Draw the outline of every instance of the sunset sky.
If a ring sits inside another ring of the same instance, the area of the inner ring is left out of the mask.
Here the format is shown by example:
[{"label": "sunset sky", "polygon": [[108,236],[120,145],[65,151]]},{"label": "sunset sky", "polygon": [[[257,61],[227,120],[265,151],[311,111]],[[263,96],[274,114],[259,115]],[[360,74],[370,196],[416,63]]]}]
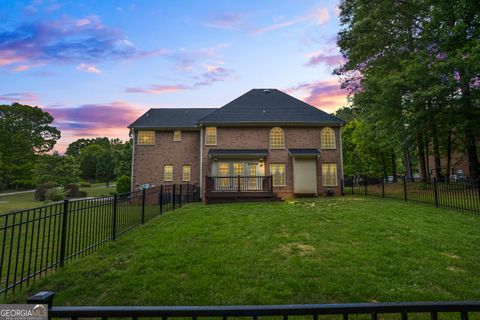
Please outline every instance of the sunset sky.
[{"label": "sunset sky", "polygon": [[45,0],[27,1],[5,1],[0,2],[0,104],[21,103],[40,106],[55,117],[55,124],[62,131],[62,138],[55,148],[62,152],[70,142],[82,137],[87,138],[102,136],[128,138],[128,125],[150,107],[219,107],[253,88],[279,88],[329,113],[346,104],[346,93],[340,89],[337,77],[332,75],[333,68],[343,61],[336,46],[336,34],[339,28],[337,1],[284,0],[270,1],[52,1]]}]

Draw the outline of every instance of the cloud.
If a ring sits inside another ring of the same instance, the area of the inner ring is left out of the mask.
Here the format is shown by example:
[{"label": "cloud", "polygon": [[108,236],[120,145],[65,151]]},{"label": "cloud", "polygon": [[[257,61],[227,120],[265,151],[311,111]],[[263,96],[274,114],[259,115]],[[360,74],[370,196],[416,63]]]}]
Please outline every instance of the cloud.
[{"label": "cloud", "polygon": [[76,107],[58,106],[49,106],[42,108],[53,115],[55,119],[55,123],[59,126],[61,130],[74,130],[79,131],[84,135],[93,136],[97,135],[101,132],[107,131],[113,128],[123,128],[127,131],[126,127],[138,117],[141,113],[141,108],[129,103],[121,101],[115,101],[107,104],[87,104]]},{"label": "cloud", "polygon": [[259,28],[255,28],[251,30],[251,34],[256,35],[264,33],[269,32],[303,23],[310,23],[316,25],[321,25],[329,21],[330,17],[329,14],[328,9],[320,7],[316,7],[306,14],[289,20],[279,22]]},{"label": "cloud", "polygon": [[230,47],[229,43],[221,43],[211,47],[206,47],[194,50],[190,50],[186,48],[182,48],[178,51],[166,53],[166,56],[170,57],[174,62],[177,68],[182,71],[191,72],[195,70],[198,65],[203,63],[210,62],[218,64],[222,57],[221,51],[225,48]]},{"label": "cloud", "polygon": [[221,13],[213,16],[206,21],[205,26],[213,28],[226,29],[230,30],[239,29],[243,26],[244,20],[243,22],[244,15],[240,13]]},{"label": "cloud", "polygon": [[147,88],[132,87],[128,88],[127,88],[123,91],[126,93],[136,93],[155,94],[159,94],[173,92],[184,90],[188,89],[188,87],[184,85],[180,84],[172,85],[156,85],[154,84]]},{"label": "cloud", "polygon": [[213,84],[217,82],[225,81],[231,78],[234,74],[233,70],[227,69],[219,66],[211,65],[204,65],[206,71],[200,75],[193,78],[194,82],[191,85],[181,84],[166,85],[154,84],[151,85],[146,88],[136,87],[131,87],[127,88],[122,92],[128,93],[159,94],[195,89],[202,86],[208,86]]},{"label": "cloud", "polygon": [[37,101],[37,97],[35,94],[26,92],[21,92],[23,93],[9,93],[1,95],[0,96],[0,102],[7,103],[11,103],[15,102],[22,103],[32,103]]},{"label": "cloud", "polygon": [[78,70],[90,73],[100,74],[101,72],[98,68],[92,65],[88,65],[84,63],[81,64],[76,67],[77,71]]},{"label": "cloud", "polygon": [[316,66],[320,64],[325,64],[328,66],[336,66],[341,64],[344,63],[344,59],[342,55],[340,54],[328,54],[321,51],[317,51],[306,55],[310,59],[309,60],[306,64],[306,66]]},{"label": "cloud", "polygon": [[293,87],[286,89],[286,92],[296,95],[304,101],[316,107],[328,112],[332,112],[343,106],[347,103],[347,92],[345,89],[341,89],[340,83],[335,78],[333,79],[308,83],[303,83]]},{"label": "cloud", "polygon": [[51,63],[87,63],[126,59],[144,58],[148,56],[164,54],[165,50],[144,51],[139,49],[119,30],[108,27],[101,22],[99,16],[89,16],[78,20],[64,16],[58,20],[23,23],[11,29],[0,30],[0,67],[11,66],[18,67],[18,64],[25,65],[31,65]]}]

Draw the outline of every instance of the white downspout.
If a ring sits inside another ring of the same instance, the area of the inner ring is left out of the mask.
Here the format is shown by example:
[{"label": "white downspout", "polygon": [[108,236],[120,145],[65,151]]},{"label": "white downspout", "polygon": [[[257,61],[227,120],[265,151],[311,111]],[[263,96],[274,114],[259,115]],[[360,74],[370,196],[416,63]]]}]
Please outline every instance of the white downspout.
[{"label": "white downspout", "polygon": [[342,136],[342,124],[339,128],[339,139],[340,159],[341,162],[340,169],[341,167],[340,172],[341,182],[344,178],[343,167],[343,153]]},{"label": "white downspout", "polygon": [[135,130],[133,130],[132,139],[132,156],[131,173],[131,190],[133,193],[134,189],[134,171],[135,153]]},{"label": "white downspout", "polygon": [[200,188],[200,195],[203,199],[203,127],[199,127],[201,128],[200,133],[200,171],[199,169],[200,174],[199,178]]}]

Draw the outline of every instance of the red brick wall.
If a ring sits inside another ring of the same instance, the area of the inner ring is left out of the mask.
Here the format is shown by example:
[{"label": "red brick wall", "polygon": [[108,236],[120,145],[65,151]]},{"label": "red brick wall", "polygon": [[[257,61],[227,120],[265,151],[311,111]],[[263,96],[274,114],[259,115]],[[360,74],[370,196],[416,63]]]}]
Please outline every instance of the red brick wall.
[{"label": "red brick wall", "polygon": [[[286,163],[286,187],[275,187],[273,191],[283,198],[288,198],[293,197],[293,161],[292,157],[288,155],[288,148],[313,148],[320,149],[321,127],[283,127],[285,135],[285,141],[286,149],[280,150],[270,149],[265,164],[265,174],[269,176],[269,164],[274,163]],[[211,175],[211,163],[208,158],[208,149],[269,149],[269,135],[271,127],[259,127],[255,128],[247,127],[217,127],[217,145],[213,146],[203,146],[203,169],[204,175]],[[328,189],[332,189],[338,194],[340,194],[340,186],[342,175],[341,169],[340,144],[339,128],[333,128],[336,135],[336,150],[321,150],[320,158],[317,161],[317,177],[318,195],[323,194],[325,189],[322,187],[321,172],[321,162],[332,162],[337,163],[337,173],[338,187]]]},{"label": "red brick wall", "polygon": [[[163,183],[165,184],[176,183],[183,183],[183,165],[191,165],[191,178],[190,183],[195,183],[199,184],[199,173],[200,135],[199,131],[181,131],[181,142],[173,142],[173,131],[157,131],[155,137],[155,145],[135,145],[134,160],[133,185],[136,190],[139,186],[146,183],[158,186]],[[174,182],[164,182],[163,177],[164,165],[173,164],[174,175],[173,173]]]}]

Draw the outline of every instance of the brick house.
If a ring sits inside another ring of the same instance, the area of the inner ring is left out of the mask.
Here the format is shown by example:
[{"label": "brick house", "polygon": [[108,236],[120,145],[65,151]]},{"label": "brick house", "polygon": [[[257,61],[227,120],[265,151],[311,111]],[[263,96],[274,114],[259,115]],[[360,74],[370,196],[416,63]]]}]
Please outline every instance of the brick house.
[{"label": "brick house", "polygon": [[329,189],[340,195],[343,174],[341,128],[343,121],[287,94],[275,89],[253,89],[220,108],[151,109],[130,125],[134,139],[132,175],[132,189],[139,189],[143,184],[155,185],[177,183],[194,183],[200,186],[202,198],[209,202],[222,199],[257,199],[288,198],[298,195],[322,195]]}]

